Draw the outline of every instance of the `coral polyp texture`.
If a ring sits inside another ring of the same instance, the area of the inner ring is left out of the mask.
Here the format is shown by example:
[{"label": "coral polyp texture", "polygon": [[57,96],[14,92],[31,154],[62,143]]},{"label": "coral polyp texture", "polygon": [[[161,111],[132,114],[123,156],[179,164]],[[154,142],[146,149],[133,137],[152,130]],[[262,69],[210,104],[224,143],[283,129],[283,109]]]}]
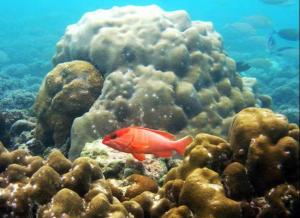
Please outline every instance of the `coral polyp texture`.
[{"label": "coral polyp texture", "polygon": [[[183,161],[167,173],[164,182],[160,187],[151,177],[133,173],[125,178],[117,180],[117,175],[110,175],[110,178],[105,178],[102,172],[102,167],[95,160],[85,157],[78,158],[72,162],[66,158],[59,150],[53,149],[46,159],[31,155],[27,152],[20,149],[8,152],[0,142],[0,213],[2,217],[32,217],[45,218],[49,217],[100,218],[112,217],[153,218],[208,218],[243,218],[256,217],[260,218],[275,217],[294,218],[300,213],[299,168],[299,129],[295,124],[290,124],[280,116],[267,109],[247,108],[236,115],[230,130],[230,136],[239,135],[240,139],[227,141],[217,136],[201,133],[196,136],[194,142],[188,146],[185,152]],[[247,154],[243,161],[236,159],[233,143],[242,143]],[[274,129],[280,129],[284,126],[288,127],[286,132],[277,131],[269,135]],[[257,119],[257,125],[264,128],[250,127],[253,123],[253,117]],[[253,137],[252,142],[248,143],[242,140]],[[243,126],[249,126],[249,131],[244,131]],[[266,115],[271,119],[265,120],[261,117]]]},{"label": "coral polyp texture", "polygon": [[[86,142],[90,142],[102,136],[115,129],[133,124],[145,126],[152,128],[162,128],[178,135],[195,134],[202,131],[219,135],[227,135],[227,128],[233,115],[245,107],[260,104],[253,92],[247,88],[243,88],[243,82],[236,72],[235,62],[224,53],[221,36],[213,29],[212,22],[191,21],[188,14],[184,11],[167,12],[153,5],[140,7],[136,6],[117,7],[107,10],[99,10],[87,13],[75,24],[68,26],[65,34],[57,44],[57,51],[53,59],[54,65],[73,60],[87,60],[106,76],[102,93],[87,113],[75,120],[73,124],[71,140],[72,146],[76,151],[80,151]],[[70,157],[74,158],[80,154],[71,150]]]},{"label": "coral polyp texture", "polygon": [[57,65],[52,71],[48,73],[41,86],[35,103],[35,108],[38,120],[35,134],[36,138],[44,143],[44,144],[54,146],[60,146],[65,143],[66,140],[69,136],[71,126],[74,118],[79,116],[88,111],[90,107],[99,95],[100,95],[103,81],[101,74],[94,66],[87,62],[83,61],[73,61]]}]

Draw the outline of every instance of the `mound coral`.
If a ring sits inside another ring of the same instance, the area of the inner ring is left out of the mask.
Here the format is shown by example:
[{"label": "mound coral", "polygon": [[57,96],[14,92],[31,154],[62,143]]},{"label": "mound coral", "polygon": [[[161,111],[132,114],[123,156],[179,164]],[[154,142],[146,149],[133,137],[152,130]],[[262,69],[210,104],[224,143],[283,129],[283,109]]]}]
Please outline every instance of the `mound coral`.
[{"label": "mound coral", "polygon": [[297,185],[299,174],[299,128],[294,124],[289,124],[287,119],[282,115],[273,113],[272,111],[267,109],[247,108],[236,115],[231,126],[229,140],[233,150],[234,159],[242,163],[245,163],[250,180],[254,187],[256,193],[261,194],[270,188],[285,182],[295,185]]},{"label": "mound coral", "polygon": [[81,61],[74,61],[72,62],[64,63],[57,66],[47,75],[39,91],[35,104],[35,108],[38,120],[35,135],[37,139],[48,145],[60,146],[65,143],[66,140],[69,135],[70,128],[74,118],[81,115],[86,112],[101,92],[103,79],[101,75],[95,67],[87,62]]},{"label": "mound coral", "polygon": [[70,157],[74,159],[79,155],[85,143],[93,141],[98,138],[117,128],[132,125],[141,125],[156,129],[161,128],[179,135],[196,134],[199,130],[220,135],[226,135],[227,128],[233,115],[245,107],[260,103],[253,92],[243,88],[243,82],[236,72],[234,61],[223,53],[221,36],[214,31],[211,22],[191,21],[186,11],[165,12],[155,5],[142,7],[131,6],[121,7],[115,7],[109,10],[99,10],[85,14],[78,23],[69,26],[66,30],[65,34],[57,44],[57,51],[53,59],[54,65],[73,60],[87,60],[106,76],[102,93],[87,113],[75,120],[72,128]]}]

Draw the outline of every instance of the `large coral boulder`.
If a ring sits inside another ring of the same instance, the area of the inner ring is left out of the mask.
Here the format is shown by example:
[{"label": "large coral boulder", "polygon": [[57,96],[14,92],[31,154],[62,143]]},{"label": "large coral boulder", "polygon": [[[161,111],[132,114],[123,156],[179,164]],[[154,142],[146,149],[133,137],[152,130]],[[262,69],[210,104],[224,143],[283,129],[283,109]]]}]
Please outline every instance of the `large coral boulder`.
[{"label": "large coral boulder", "polygon": [[101,92],[103,80],[101,74],[94,66],[87,62],[83,61],[73,61],[57,65],[51,72],[49,72],[40,88],[35,104],[35,109],[38,119],[35,136],[39,140],[48,145],[52,145],[59,146],[63,144],[69,135],[70,129],[74,118],[80,116],[87,111],[99,95]]},{"label": "large coral boulder", "polygon": [[87,13],[75,24],[69,26],[66,30],[65,34],[57,44],[57,51],[53,59],[54,65],[76,59],[89,61],[105,74],[104,88],[102,93],[88,112],[75,120],[72,129],[70,157],[75,158],[79,155],[85,143],[93,141],[116,129],[130,125],[140,125],[157,129],[161,128],[178,135],[196,134],[200,131],[225,136],[232,117],[235,113],[248,106],[258,105],[259,101],[251,89],[243,86],[243,81],[236,72],[235,62],[224,53],[221,36],[213,29],[213,25],[209,22],[191,21],[188,14],[184,11],[167,12],[154,5],[141,7],[133,6],[117,7],[107,10],[99,10]]},{"label": "large coral boulder", "polygon": [[273,113],[270,109],[247,108],[239,113],[234,119],[232,123],[231,127],[229,131],[229,140],[233,148],[235,158],[243,162],[245,161],[250,144],[254,142],[253,139],[257,137],[261,134],[268,137],[272,143],[277,142],[281,138],[288,135],[289,129],[289,125],[288,121],[284,115]]}]

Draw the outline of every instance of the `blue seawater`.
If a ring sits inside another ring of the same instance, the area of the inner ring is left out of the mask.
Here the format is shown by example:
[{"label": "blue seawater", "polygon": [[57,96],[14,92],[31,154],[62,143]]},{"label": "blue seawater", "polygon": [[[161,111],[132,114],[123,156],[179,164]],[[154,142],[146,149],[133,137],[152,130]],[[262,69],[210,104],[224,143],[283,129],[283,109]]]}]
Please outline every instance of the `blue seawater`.
[{"label": "blue seawater", "polygon": [[[273,109],[286,115],[294,122],[299,122],[299,78],[299,41],[289,41],[281,38],[271,32],[286,28],[299,28],[299,0],[290,0],[283,4],[274,5],[266,4],[259,0],[198,0],[174,0],[170,1],[164,0],[86,0],[64,0],[60,1],[54,0],[18,0],[8,1],[2,0],[0,6],[0,111],[19,109],[28,109],[32,106],[36,94],[43,78],[51,68],[51,59],[55,51],[55,45],[63,34],[67,25],[76,23],[85,12],[91,11],[101,8],[108,9],[114,6],[155,4],[167,11],[178,10],[185,10],[189,13],[192,20],[212,21],[216,30],[222,35],[226,53],[237,61],[249,62],[252,67],[248,71],[241,72],[242,76],[248,76],[257,78],[259,92],[273,96]],[[272,22],[269,26],[259,22],[258,25],[266,25],[262,28],[255,27],[248,29],[240,23],[249,23],[249,16],[262,16]],[[287,47],[296,48],[293,50],[283,50],[279,55],[268,51],[267,42],[271,35],[275,40],[276,44],[272,45],[276,49]]]}]

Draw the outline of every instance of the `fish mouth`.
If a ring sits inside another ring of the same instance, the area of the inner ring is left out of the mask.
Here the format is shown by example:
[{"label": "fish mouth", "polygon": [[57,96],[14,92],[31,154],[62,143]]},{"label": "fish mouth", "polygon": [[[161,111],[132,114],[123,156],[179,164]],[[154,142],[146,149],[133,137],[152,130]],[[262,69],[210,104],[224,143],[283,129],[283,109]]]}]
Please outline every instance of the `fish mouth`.
[{"label": "fish mouth", "polygon": [[103,144],[107,145],[109,141],[109,138],[106,136],[105,136],[102,141]]}]

